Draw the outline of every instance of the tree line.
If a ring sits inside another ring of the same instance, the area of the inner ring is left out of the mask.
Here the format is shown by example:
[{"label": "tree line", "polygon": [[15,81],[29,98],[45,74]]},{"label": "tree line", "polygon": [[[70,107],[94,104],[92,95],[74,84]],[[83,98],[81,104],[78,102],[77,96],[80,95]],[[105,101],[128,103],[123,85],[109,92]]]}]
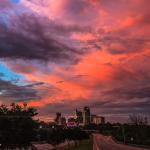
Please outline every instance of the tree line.
[{"label": "tree line", "polygon": [[13,103],[9,106],[3,105],[0,106],[0,149],[4,150],[5,149],[10,149],[12,150],[17,148],[20,149],[27,149],[32,147],[32,142],[34,141],[35,142],[44,141],[56,147],[57,145],[66,141],[68,142],[68,148],[70,142],[68,141],[74,141],[75,144],[77,144],[84,139],[88,139],[88,134],[87,134],[82,130],[79,128],[74,128],[70,129],[58,126],[48,126],[48,128],[40,128],[41,124],[39,120],[36,120],[32,118],[38,114],[36,109],[32,107],[28,107],[26,103],[25,102],[22,106],[17,104]]}]

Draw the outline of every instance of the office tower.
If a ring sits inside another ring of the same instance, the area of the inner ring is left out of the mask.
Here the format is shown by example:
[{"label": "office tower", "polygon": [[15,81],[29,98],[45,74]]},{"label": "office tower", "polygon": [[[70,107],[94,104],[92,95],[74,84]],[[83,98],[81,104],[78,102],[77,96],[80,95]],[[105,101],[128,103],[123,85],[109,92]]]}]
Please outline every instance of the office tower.
[{"label": "office tower", "polygon": [[101,116],[93,115],[91,117],[91,123],[96,124],[104,124],[105,122],[105,118]]},{"label": "office tower", "polygon": [[90,124],[90,118],[91,120],[90,112],[90,108],[88,107],[84,107],[83,114],[83,124],[86,125]]},{"label": "office tower", "polygon": [[76,108],[75,114],[75,118],[78,125],[84,124],[83,123],[83,114],[80,110],[79,112]]}]

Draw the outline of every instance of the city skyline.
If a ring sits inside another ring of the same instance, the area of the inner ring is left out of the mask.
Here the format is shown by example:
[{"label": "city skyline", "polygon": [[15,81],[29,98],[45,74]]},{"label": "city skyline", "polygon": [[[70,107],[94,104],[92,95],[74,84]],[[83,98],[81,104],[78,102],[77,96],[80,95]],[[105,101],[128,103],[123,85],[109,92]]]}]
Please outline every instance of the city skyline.
[{"label": "city skyline", "polygon": [[26,102],[30,106],[36,107],[39,113],[38,118],[47,121],[52,119],[57,109],[59,111],[66,116],[70,116],[73,110],[77,108],[81,109],[85,106],[89,106],[94,114],[105,116],[108,121],[113,122],[127,122],[129,115],[136,114],[141,114],[150,118],[150,35],[150,24],[149,20],[150,14],[150,0],[56,0],[0,0],[0,104],[11,104],[12,102],[21,103]]},{"label": "city skyline", "polygon": [[105,118],[106,117],[95,114],[93,114],[93,111],[92,113],[90,107],[85,106],[81,109],[83,110],[79,110],[77,109],[75,110],[73,115],[72,116],[67,118],[68,117],[64,116],[61,112],[56,112],[55,118],[52,119],[54,120],[50,123],[55,123],[56,125],[69,126],[75,127],[80,126],[84,126],[92,124],[97,124],[97,125],[101,124],[105,124],[106,122]]}]

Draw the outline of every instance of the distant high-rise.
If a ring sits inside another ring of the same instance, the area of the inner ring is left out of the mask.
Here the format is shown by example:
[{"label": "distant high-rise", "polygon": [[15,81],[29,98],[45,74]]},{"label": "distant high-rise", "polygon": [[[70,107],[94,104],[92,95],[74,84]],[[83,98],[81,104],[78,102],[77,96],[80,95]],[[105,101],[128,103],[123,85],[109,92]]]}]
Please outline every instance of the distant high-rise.
[{"label": "distant high-rise", "polygon": [[62,117],[61,113],[57,112],[56,115],[55,122],[57,125],[61,125],[66,126],[66,118],[64,117]]},{"label": "distant high-rise", "polygon": [[79,112],[76,108],[75,114],[75,118],[78,125],[83,124],[83,114],[80,110]]},{"label": "distant high-rise", "polygon": [[91,117],[91,123],[96,124],[104,124],[105,122],[105,118],[101,116],[93,115]]},{"label": "distant high-rise", "polygon": [[83,126],[88,125],[92,123],[93,124],[104,124],[105,122],[105,117],[92,114],[91,115],[90,108],[86,106],[86,107],[83,108],[83,111],[78,111],[80,110],[76,109],[75,114],[75,116],[67,119],[69,120],[66,123],[66,118],[61,115],[61,113],[57,112],[56,115],[55,120],[55,124],[62,126],[66,126],[67,125],[68,127]]},{"label": "distant high-rise", "polygon": [[95,121],[94,120],[97,116],[94,114],[92,114],[91,117],[91,123],[93,123],[94,125]]},{"label": "distant high-rise", "polygon": [[90,108],[88,107],[84,107],[83,114],[83,124],[86,125],[90,124],[91,116],[90,112]]}]

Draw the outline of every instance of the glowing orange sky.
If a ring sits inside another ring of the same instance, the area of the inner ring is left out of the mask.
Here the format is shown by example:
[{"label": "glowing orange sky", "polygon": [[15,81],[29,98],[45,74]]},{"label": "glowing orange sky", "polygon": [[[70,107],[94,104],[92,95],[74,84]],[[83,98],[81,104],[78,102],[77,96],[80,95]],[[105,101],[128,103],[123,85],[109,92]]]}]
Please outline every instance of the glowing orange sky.
[{"label": "glowing orange sky", "polygon": [[[31,1],[23,0],[18,4],[11,4],[12,6],[7,7],[5,11],[11,16],[9,13],[9,9],[13,10],[17,12],[23,11],[37,17],[36,24],[40,27],[38,35],[32,29],[37,27],[33,25],[31,20],[29,27],[25,24],[24,28],[20,28],[17,25],[18,31],[25,35],[24,29],[30,29],[27,32],[27,36],[40,47],[40,56],[38,54],[37,48],[30,43],[29,46],[33,47],[33,52],[23,56],[23,54],[15,54],[18,51],[14,49],[14,57],[7,53],[1,58],[6,57],[4,64],[10,69],[16,73],[23,76],[26,83],[35,83],[42,82],[42,84],[32,87],[36,92],[37,96],[38,97],[28,100],[29,105],[38,107],[42,117],[42,115],[47,117],[50,113],[54,114],[57,111],[61,111],[68,115],[77,107],[82,108],[85,104],[91,107],[95,113],[113,117],[113,115],[127,116],[132,113],[142,113],[149,114],[149,110],[148,106],[150,105],[149,97],[150,89],[150,58],[150,23],[149,19],[150,15],[150,0],[95,0],[45,0],[44,2],[41,0],[33,0]],[[60,52],[56,49],[61,47],[66,50]],[[59,42],[49,47],[49,42]],[[42,48],[40,42],[45,40],[46,41]],[[44,33],[42,38],[40,39],[40,33]],[[34,54],[36,54],[35,59],[33,59]],[[49,55],[46,59],[44,55]],[[0,97],[2,102],[4,97]],[[66,47],[70,47],[69,51]],[[19,20],[16,21],[19,25]],[[7,6],[9,2],[5,5]]]}]

